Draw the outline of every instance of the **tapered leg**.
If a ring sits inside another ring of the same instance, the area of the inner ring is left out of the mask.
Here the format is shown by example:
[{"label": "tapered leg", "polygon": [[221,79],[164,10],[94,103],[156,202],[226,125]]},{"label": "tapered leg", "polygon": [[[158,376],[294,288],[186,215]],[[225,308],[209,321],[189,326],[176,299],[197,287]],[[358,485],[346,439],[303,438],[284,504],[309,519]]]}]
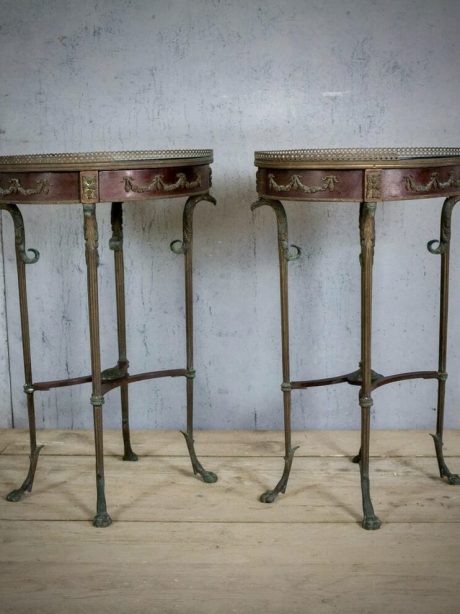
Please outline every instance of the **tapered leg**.
[{"label": "tapered leg", "polygon": [[187,430],[182,432],[186,441],[194,473],[200,475],[204,482],[211,483],[216,482],[218,478],[216,474],[203,468],[197,457],[194,446],[193,431],[194,385],[195,371],[193,365],[193,280],[192,276],[193,266],[193,212],[197,203],[204,200],[215,204],[215,199],[207,193],[188,198],[184,208],[183,219],[183,241],[175,241],[171,243],[171,248],[174,253],[185,255],[185,301],[186,323],[186,358],[187,362],[186,373],[187,419]]},{"label": "tapered leg", "polygon": [[98,235],[95,204],[83,204],[85,245],[87,271],[88,303],[91,354],[92,390],[91,403],[93,407],[96,466],[97,510],[93,523],[97,527],[108,527],[112,521],[107,511],[105,493],[103,446],[103,424],[102,407],[104,400],[102,393],[100,350],[98,287],[98,276],[97,272],[98,260]]},{"label": "tapered leg", "polygon": [[37,262],[39,258],[38,250],[29,250],[33,254],[28,257],[25,247],[25,232],[23,220],[20,210],[15,204],[6,205],[2,204],[0,208],[9,212],[12,217],[15,229],[15,244],[19,297],[21,327],[25,381],[24,390],[27,396],[27,403],[30,445],[30,457],[28,473],[23,483],[19,488],[12,491],[6,497],[8,501],[13,502],[21,501],[25,492],[31,492],[40,451],[43,446],[37,446],[36,439],[36,430],[31,358],[28,309],[25,265]]},{"label": "tapered leg", "polygon": [[441,218],[440,240],[428,242],[428,249],[432,253],[441,255],[440,305],[439,346],[437,415],[436,434],[432,436],[434,441],[439,470],[441,478],[445,478],[450,485],[460,485],[460,476],[451,472],[446,464],[443,453],[443,436],[446,382],[447,378],[447,343],[448,321],[449,277],[450,244],[451,234],[451,218],[454,206],[460,199],[458,195],[446,199],[443,206]]},{"label": "tapered leg", "polygon": [[371,395],[371,335],[372,313],[372,275],[375,239],[375,217],[376,203],[361,203],[360,209],[361,267],[361,352],[362,384],[359,396],[359,401],[361,409],[361,447],[359,457],[363,510],[363,516],[362,527],[369,530],[378,529],[382,524],[374,512],[370,492],[369,465],[370,421],[370,411],[373,403]]},{"label": "tapered leg", "polygon": [[[111,212],[112,236],[109,244],[114,253],[116,295],[117,315],[118,349],[119,355],[117,368],[115,370],[117,376],[126,375],[129,364],[127,357],[126,328],[125,303],[124,272],[123,243],[123,211],[121,202],[113,202]],[[124,453],[123,460],[128,461],[137,461],[138,457],[132,450],[130,439],[128,385],[123,383],[120,387],[122,418],[122,431],[124,446]]]},{"label": "tapered leg", "polygon": [[283,395],[285,442],[284,470],[281,478],[273,490],[266,491],[260,497],[260,501],[266,503],[274,502],[279,493],[285,493],[293,460],[294,453],[299,446],[292,448],[291,439],[291,394],[289,348],[289,322],[288,299],[288,261],[297,259],[300,255],[300,248],[293,246],[294,251],[290,252],[288,241],[287,216],[284,208],[280,201],[260,198],[257,202],[252,205],[252,209],[265,205],[272,207],[276,215],[278,230],[278,240],[280,284],[281,320],[283,382],[281,386]]}]

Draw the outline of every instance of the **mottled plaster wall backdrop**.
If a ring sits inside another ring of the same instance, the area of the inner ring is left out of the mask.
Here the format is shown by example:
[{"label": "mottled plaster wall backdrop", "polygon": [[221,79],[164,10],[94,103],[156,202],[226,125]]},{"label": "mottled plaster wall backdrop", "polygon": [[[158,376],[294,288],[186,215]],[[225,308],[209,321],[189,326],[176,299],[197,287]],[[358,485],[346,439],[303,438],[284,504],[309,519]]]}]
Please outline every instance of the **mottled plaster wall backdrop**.
[{"label": "mottled plaster wall backdrop", "polygon": [[[0,122],[0,153],[214,147],[214,189],[218,208],[203,202],[196,211],[196,426],[203,428],[279,428],[282,423],[278,280],[274,216],[268,209],[251,214],[249,205],[255,198],[254,149],[300,147],[460,145],[458,106],[460,75],[458,27],[460,4],[457,0],[267,0],[263,2],[240,0],[79,0],[1,0],[0,46],[2,60]],[[359,361],[359,251],[357,205],[287,203],[291,242],[303,247],[303,258],[290,266],[292,354],[292,378],[326,377],[354,369]],[[431,200],[378,206],[374,334],[374,368],[384,373],[437,368],[438,258],[427,253],[426,242],[437,236],[441,202]],[[70,377],[88,373],[89,358],[82,216],[79,206],[45,207],[24,207],[28,244],[41,250],[40,261],[28,269],[35,380]],[[132,372],[184,366],[183,261],[169,252],[169,243],[181,235],[182,202],[171,200],[126,205],[125,213],[129,356]],[[26,422],[11,221],[3,215],[3,259],[0,270],[0,342],[5,349],[0,360],[0,425],[24,427]],[[374,424],[378,427],[430,427],[434,424],[435,383],[419,381],[390,386],[375,393]],[[356,387],[336,387],[294,393],[293,421],[296,428],[353,428],[360,425]],[[157,380],[130,387],[133,427],[178,428],[184,424],[184,383],[178,380]],[[36,394],[39,427],[90,427],[92,423],[88,386]],[[108,249],[109,205],[99,206],[101,249],[100,284],[103,365],[109,367],[117,359],[112,254]],[[453,281],[449,354],[448,425],[460,427],[460,316],[456,307],[460,300],[460,219],[454,218]],[[104,408],[106,425],[114,427],[120,424],[118,394],[110,393]]]}]

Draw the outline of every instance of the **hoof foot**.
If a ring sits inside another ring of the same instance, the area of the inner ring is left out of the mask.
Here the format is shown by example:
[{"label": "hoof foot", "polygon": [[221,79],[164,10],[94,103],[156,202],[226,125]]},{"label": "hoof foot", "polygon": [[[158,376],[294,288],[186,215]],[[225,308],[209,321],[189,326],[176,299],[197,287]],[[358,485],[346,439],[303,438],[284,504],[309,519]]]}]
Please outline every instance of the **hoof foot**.
[{"label": "hoof foot", "polygon": [[208,471],[204,471],[203,473],[199,473],[205,483],[213,483],[217,482],[218,478],[218,477],[215,473]]},{"label": "hoof foot", "polygon": [[451,475],[447,476],[447,480],[448,484],[453,485],[460,485],[460,476],[457,474],[449,474]]},{"label": "hoof foot", "polygon": [[362,528],[366,529],[367,530],[376,530],[380,528],[381,527],[381,523],[380,519],[376,516],[369,516],[364,518],[362,522]]},{"label": "hoof foot", "polygon": [[273,503],[276,499],[278,495],[278,494],[275,490],[270,490],[265,492],[260,496],[260,501],[264,503]]},{"label": "hoof foot", "polygon": [[93,522],[93,526],[97,527],[98,528],[104,528],[109,526],[112,524],[112,520],[110,516],[107,512],[101,514],[97,514],[94,518]]},{"label": "hoof foot", "polygon": [[359,464],[361,459],[361,458],[359,454],[357,455],[352,458],[352,462],[356,464]]},{"label": "hoof foot", "polygon": [[21,489],[16,489],[12,491],[6,496],[6,500],[10,502],[18,502],[24,497],[25,491]]},{"label": "hoof foot", "polygon": [[123,457],[123,461],[131,461],[133,462],[138,461],[138,455],[131,450],[127,452],[126,451]]}]

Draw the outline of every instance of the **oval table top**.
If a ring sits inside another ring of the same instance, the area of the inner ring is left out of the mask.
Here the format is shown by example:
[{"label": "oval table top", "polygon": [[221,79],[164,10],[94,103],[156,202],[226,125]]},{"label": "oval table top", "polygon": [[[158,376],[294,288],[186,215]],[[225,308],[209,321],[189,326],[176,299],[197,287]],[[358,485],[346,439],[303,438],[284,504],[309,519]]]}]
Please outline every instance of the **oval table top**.
[{"label": "oval table top", "polygon": [[80,170],[121,169],[133,164],[138,168],[144,168],[153,166],[171,166],[208,164],[213,161],[213,151],[209,149],[180,149],[178,150],[154,150],[98,152],[56,153],[0,156],[0,172],[30,171],[49,170],[47,171],[69,170],[82,171]]},{"label": "oval table top", "polygon": [[311,168],[318,165],[324,168],[325,166],[349,168],[388,167],[406,167],[411,166],[412,162],[428,166],[435,162],[439,164],[449,164],[451,160],[460,157],[460,148],[446,147],[413,147],[409,148],[340,148],[318,149],[304,149],[261,151],[255,151],[255,165],[260,167],[283,168],[294,166],[298,168]]}]

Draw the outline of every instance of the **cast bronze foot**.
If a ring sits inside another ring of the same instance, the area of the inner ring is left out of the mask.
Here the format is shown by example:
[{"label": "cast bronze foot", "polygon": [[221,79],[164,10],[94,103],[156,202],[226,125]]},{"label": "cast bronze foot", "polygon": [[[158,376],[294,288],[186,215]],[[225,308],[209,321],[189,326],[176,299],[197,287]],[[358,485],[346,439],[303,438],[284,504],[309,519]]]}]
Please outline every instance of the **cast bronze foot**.
[{"label": "cast bronze foot", "polygon": [[31,489],[24,489],[22,486],[21,488],[13,490],[6,496],[6,500],[10,502],[19,502],[23,497],[26,491]]},{"label": "cast bronze foot", "polygon": [[363,519],[362,524],[362,528],[368,530],[376,530],[380,528],[381,527],[381,523],[380,519],[376,516],[375,515],[371,515],[369,516],[365,516]]},{"label": "cast bronze foot", "polygon": [[38,458],[40,452],[43,447],[43,445],[36,447],[34,451],[30,456],[30,461],[29,470],[26,478],[20,488],[12,491],[6,496],[6,500],[10,502],[17,502],[21,500],[26,492],[31,492],[33,484]]},{"label": "cast bronze foot", "polygon": [[273,490],[267,490],[263,493],[260,496],[260,501],[262,501],[262,503],[273,503],[277,497],[280,493],[281,491],[282,493],[286,492],[286,487],[284,487],[284,491],[282,488],[278,488],[279,484],[277,484]]},{"label": "cast bronze foot", "polygon": [[290,449],[289,454],[285,458],[285,463],[284,470],[282,476],[280,480],[273,490],[269,490],[263,493],[260,497],[260,501],[264,503],[273,503],[276,499],[280,493],[285,493],[287,485],[295,451],[297,450],[299,446]]},{"label": "cast bronze foot", "polygon": [[431,434],[434,441],[438,464],[441,479],[446,478],[447,483],[451,485],[460,485],[460,477],[458,474],[454,474],[450,471],[445,462],[444,457],[442,450],[443,446],[443,442],[441,436],[437,434]]},{"label": "cast bronze foot", "polygon": [[132,462],[138,461],[138,456],[135,452],[134,454],[133,450],[130,448],[126,450],[125,451],[123,458],[123,461],[134,461]]},{"label": "cast bronze foot", "polygon": [[368,530],[376,530],[380,528],[381,522],[379,518],[375,515],[373,506],[370,495],[370,483],[368,475],[363,475],[362,463],[360,466],[361,476],[361,483],[363,507],[363,513],[362,528]]},{"label": "cast bronze foot", "polygon": [[204,482],[209,483],[213,483],[217,482],[218,478],[216,474],[210,471],[205,470],[197,458],[196,453],[194,447],[194,440],[187,432],[181,431],[186,441],[192,465],[193,471],[195,475],[199,474],[202,478]]},{"label": "cast bronze foot", "polygon": [[102,512],[104,513],[97,514],[94,518],[93,522],[93,526],[99,528],[104,528],[109,526],[112,524],[112,520],[110,516],[107,512]]}]

